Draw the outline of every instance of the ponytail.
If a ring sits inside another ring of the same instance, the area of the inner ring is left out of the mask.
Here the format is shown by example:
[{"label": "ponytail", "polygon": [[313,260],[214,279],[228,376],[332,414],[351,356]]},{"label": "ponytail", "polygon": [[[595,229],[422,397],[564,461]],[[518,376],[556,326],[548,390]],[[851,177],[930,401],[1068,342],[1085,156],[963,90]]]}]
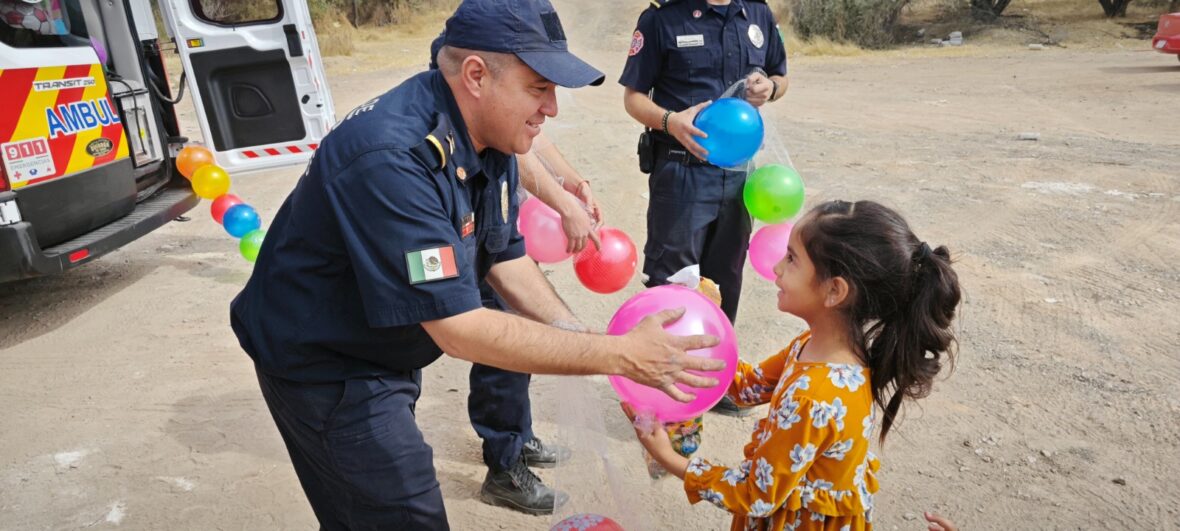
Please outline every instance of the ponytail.
[{"label": "ponytail", "polygon": [[855,203],[832,201],[817,206],[802,224],[800,236],[820,278],[843,277],[850,286],[849,295],[840,309],[845,318],[852,347],[870,369],[873,400],[883,411],[880,439],[882,443],[896,420],[905,398],[918,399],[929,395],[934,381],[945,361],[953,366],[955,339],[951,326],[962,293],[946,246],[933,249],[914,235],[905,221],[896,212],[875,202],[865,201]]}]

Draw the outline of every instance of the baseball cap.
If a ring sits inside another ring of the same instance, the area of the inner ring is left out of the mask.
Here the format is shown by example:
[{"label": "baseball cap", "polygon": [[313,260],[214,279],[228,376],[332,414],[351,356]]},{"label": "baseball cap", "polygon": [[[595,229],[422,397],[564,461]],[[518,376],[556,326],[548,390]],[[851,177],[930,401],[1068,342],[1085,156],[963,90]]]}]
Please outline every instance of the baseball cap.
[{"label": "baseball cap", "polygon": [[[571,53],[562,25],[555,9],[548,0],[465,0],[446,22],[445,29],[440,37],[442,45],[475,50],[513,54],[544,78],[563,87],[576,88],[588,85],[600,85],[604,80],[604,74]],[[440,46],[432,46],[432,61]]]}]

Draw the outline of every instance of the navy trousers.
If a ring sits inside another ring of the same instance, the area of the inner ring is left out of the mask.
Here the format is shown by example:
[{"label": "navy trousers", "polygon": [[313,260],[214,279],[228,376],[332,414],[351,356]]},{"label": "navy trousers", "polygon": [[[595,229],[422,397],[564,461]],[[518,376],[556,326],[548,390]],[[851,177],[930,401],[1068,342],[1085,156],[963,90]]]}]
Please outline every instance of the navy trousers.
[{"label": "navy trousers", "polygon": [[417,371],[386,377],[355,379],[330,384],[306,384],[281,379],[257,371],[262,394],[286,446],[296,473],[322,529],[329,530],[449,530],[442,496],[433,465],[432,449],[424,440],[415,422],[414,405],[420,393],[421,372]]},{"label": "navy trousers", "polygon": [[[529,389],[531,374],[514,372],[475,363],[471,368],[469,378],[468,412],[472,426],[482,440],[482,451],[485,464],[494,470],[502,471],[507,469],[520,458],[524,443],[533,437]],[[508,312],[508,307],[487,283],[482,283],[481,291],[485,308]]]},{"label": "navy trousers", "polygon": [[732,323],[736,320],[742,285],[742,273],[746,258],[752,226],[752,219],[746,208],[742,194],[747,175],[745,171],[732,171],[705,165],[689,165],[661,158],[657,159],[649,180],[649,202],[647,214],[647,239],[644,249],[644,272],[649,278],[646,285],[650,287],[666,284],[669,276],[690,265],[699,264],[701,274],[719,285],[722,298],[721,307]]}]

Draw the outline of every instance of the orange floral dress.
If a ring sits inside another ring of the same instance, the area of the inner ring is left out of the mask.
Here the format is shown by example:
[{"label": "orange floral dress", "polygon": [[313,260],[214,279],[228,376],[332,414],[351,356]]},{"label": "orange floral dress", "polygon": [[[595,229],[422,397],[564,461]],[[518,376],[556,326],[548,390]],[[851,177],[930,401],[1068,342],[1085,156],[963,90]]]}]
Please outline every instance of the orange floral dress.
[{"label": "orange floral dress", "polygon": [[769,415],[759,420],[744,451],[744,460],[735,468],[725,468],[695,456],[688,465],[684,486],[691,504],[705,500],[734,514],[731,530],[871,530],[872,500],[878,486],[875,474],[880,464],[868,447],[875,424],[869,370],[861,365],[798,362],[799,353],[810,338],[810,332],[803,332],[790,346],[756,366],[741,361],[728,395],[742,406],[770,403]]}]

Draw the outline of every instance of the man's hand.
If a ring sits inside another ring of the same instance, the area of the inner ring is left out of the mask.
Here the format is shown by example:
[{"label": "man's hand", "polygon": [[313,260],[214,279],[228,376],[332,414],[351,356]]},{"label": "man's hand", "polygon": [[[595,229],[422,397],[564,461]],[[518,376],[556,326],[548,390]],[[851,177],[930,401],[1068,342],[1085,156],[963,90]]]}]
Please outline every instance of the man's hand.
[{"label": "man's hand", "polygon": [[695,397],[680,390],[674,384],[679,383],[698,388],[712,388],[719,382],[714,378],[695,375],[686,371],[719,371],[725,368],[725,361],[688,356],[687,351],[716,346],[719,341],[717,337],[706,335],[686,336],[682,337],[669,334],[662,327],[674,322],[684,315],[684,308],[673,310],[665,310],[646,317],[625,336],[632,344],[622,361],[620,374],[638,383],[662,390],[676,401],[691,402]]},{"label": "man's hand", "polygon": [[713,102],[706,101],[679,112],[672,113],[667,119],[667,133],[674,137],[678,142],[700,160],[706,160],[708,153],[704,148],[699,145],[694,137],[706,138],[708,135],[693,125],[695,118],[702,109]]},{"label": "man's hand", "polygon": [[562,227],[568,242],[566,252],[571,253],[578,253],[585,248],[586,240],[590,239],[598,249],[601,244],[597,231],[598,227],[591,215],[576,197],[560,190],[561,195],[566,199],[558,212],[561,217]]},{"label": "man's hand", "polygon": [[755,72],[749,75],[745,81],[746,92],[745,97],[746,101],[755,107],[759,107],[769,101],[774,88],[770,79],[761,73]]}]

